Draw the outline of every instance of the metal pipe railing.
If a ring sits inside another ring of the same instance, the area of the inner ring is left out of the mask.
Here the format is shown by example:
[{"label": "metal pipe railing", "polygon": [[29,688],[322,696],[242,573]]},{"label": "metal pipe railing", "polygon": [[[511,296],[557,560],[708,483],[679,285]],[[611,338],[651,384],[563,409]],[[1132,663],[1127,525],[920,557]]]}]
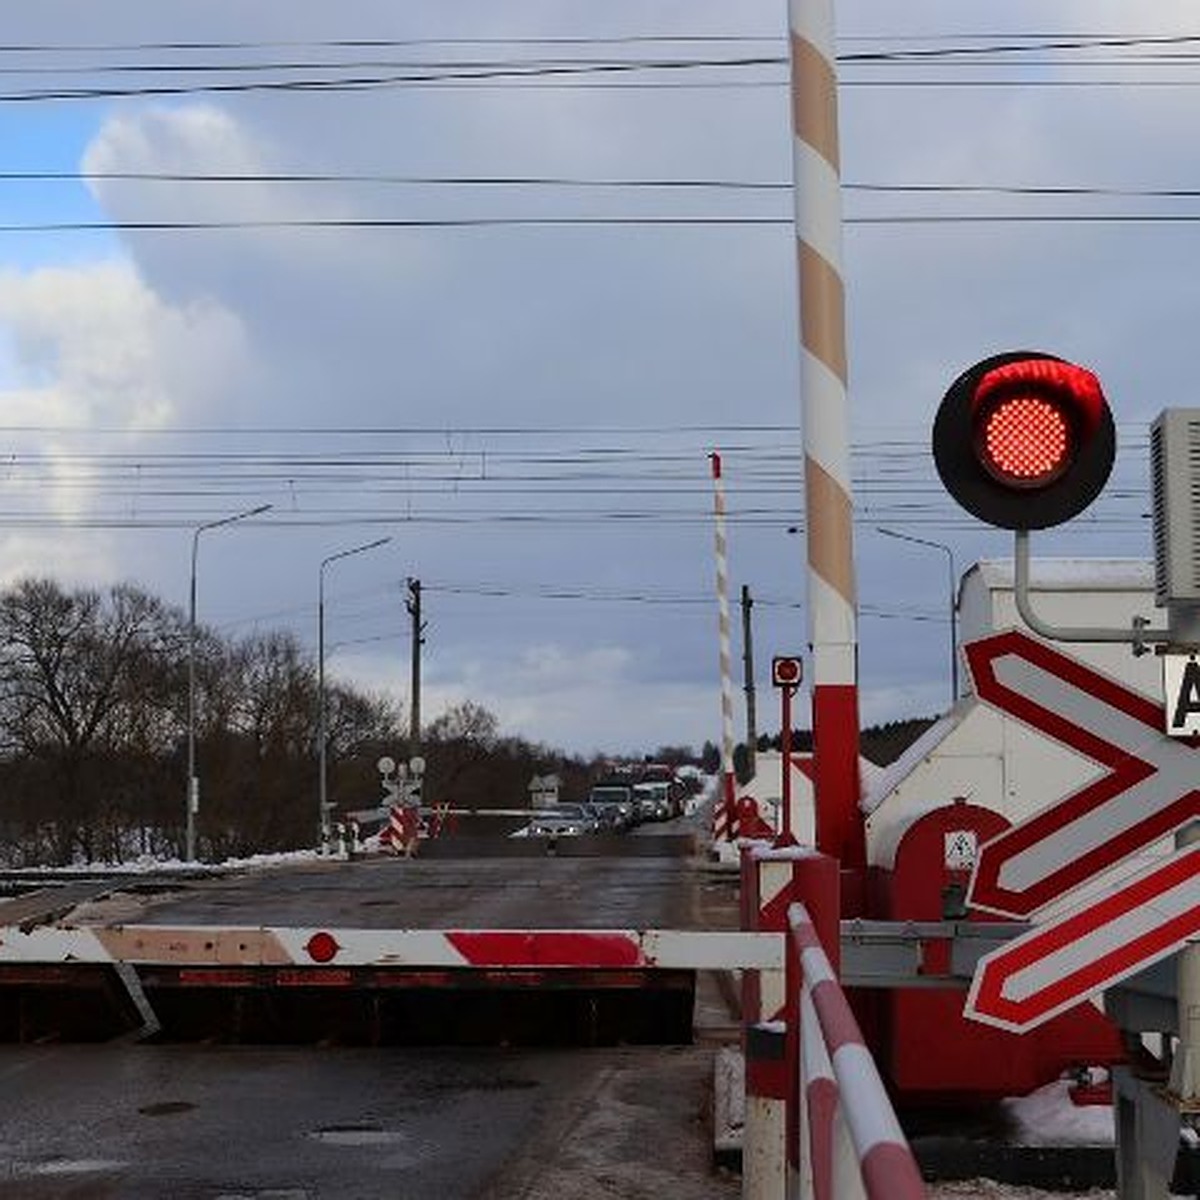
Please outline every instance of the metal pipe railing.
[{"label": "metal pipe railing", "polygon": [[[851,1195],[864,1195],[870,1200],[924,1200],[926,1194],[920,1171],[898,1121],[877,1068],[804,904],[794,902],[788,909],[790,936],[799,971],[800,1050],[798,1068],[806,1119],[800,1123],[810,1141],[807,1171],[801,1171],[801,1196],[806,1200],[840,1200]],[[835,1120],[828,1120],[829,1077],[822,1068],[828,1060],[837,1094]],[[819,1031],[824,1057],[817,1049],[813,1035]]]}]

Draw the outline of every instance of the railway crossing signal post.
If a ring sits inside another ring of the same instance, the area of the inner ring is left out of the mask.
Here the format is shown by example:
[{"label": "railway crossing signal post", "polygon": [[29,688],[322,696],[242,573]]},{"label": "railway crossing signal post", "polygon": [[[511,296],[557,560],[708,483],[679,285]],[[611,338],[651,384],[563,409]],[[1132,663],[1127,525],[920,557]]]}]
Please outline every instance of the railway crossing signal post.
[{"label": "railway crossing signal post", "polygon": [[772,683],[779,690],[781,699],[781,807],[780,826],[776,842],[777,847],[797,844],[793,832],[791,794],[792,699],[798,689],[803,677],[803,660],[797,656],[775,656],[772,661]]},{"label": "railway crossing signal post", "polygon": [[[994,355],[963,372],[946,393],[932,429],[935,464],[948,491],[967,511],[991,525],[1015,531],[1014,593],[1019,614],[1032,631],[1051,641],[1127,643],[1135,655],[1153,650],[1164,659],[1164,703],[1160,706],[1021,633],[998,635],[967,647],[980,699],[1076,749],[1109,769],[1092,783],[981,847],[969,899],[977,907],[1034,919],[1034,929],[981,959],[967,1004],[968,1016],[1022,1032],[1096,990],[1106,989],[1128,1035],[1156,1029],[1137,988],[1119,985],[1151,964],[1175,955],[1175,1045],[1165,1094],[1126,1068],[1119,1069],[1116,1117],[1119,1193],[1123,1200],[1165,1200],[1178,1151],[1180,1123],[1200,1118],[1200,854],[1200,790],[1193,789],[1192,749],[1170,740],[1200,733],[1200,581],[1192,551],[1200,534],[1200,409],[1167,409],[1151,427],[1151,456],[1157,604],[1167,611],[1166,627],[1152,630],[1136,618],[1127,629],[1054,626],[1035,613],[1030,596],[1030,531],[1058,525],[1083,511],[1105,487],[1115,455],[1114,423],[1097,377],[1087,369],[1038,351]],[[1038,922],[1046,907],[1105,868],[1155,844],[1175,830],[1178,850],[1075,909]]]}]

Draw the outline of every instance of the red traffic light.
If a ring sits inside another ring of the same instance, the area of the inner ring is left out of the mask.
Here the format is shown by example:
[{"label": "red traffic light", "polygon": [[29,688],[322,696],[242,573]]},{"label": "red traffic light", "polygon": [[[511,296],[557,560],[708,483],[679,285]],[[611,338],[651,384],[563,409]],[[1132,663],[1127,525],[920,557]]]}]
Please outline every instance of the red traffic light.
[{"label": "red traffic light", "polygon": [[777,687],[796,687],[801,683],[803,676],[803,664],[800,658],[792,656],[775,656],[772,660],[771,672],[773,685]]},{"label": "red traffic light", "polygon": [[951,494],[965,509],[989,523],[1003,528],[1030,529],[1056,525],[1080,513],[1095,497],[1107,481],[1115,453],[1115,430],[1098,378],[1088,369],[1039,352],[1018,352],[991,357],[964,372],[946,393],[934,424],[933,447],[938,471]]}]

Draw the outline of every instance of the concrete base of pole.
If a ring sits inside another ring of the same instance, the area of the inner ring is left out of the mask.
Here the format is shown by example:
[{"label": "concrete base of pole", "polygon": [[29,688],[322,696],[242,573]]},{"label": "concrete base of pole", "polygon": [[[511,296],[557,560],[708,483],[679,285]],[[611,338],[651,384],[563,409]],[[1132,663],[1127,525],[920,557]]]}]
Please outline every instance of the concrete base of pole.
[{"label": "concrete base of pole", "polygon": [[786,1200],[787,1177],[785,1147],[786,1103],[782,1100],[756,1096],[747,1096],[743,1142],[743,1200]]}]

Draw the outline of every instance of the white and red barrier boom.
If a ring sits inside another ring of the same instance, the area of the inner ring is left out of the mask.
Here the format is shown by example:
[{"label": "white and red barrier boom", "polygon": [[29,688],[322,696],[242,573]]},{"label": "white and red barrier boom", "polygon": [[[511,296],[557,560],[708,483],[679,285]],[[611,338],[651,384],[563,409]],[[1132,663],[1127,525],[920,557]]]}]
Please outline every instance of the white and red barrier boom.
[{"label": "white and red barrier boom", "polygon": [[216,966],[259,967],[312,966],[398,968],[434,967],[490,970],[619,969],[701,970],[706,969],[782,970],[785,950],[777,936],[741,932],[658,930],[508,930],[502,929],[414,930],[281,927],[229,927],[145,925],[79,926],[0,927],[0,965],[77,963],[191,967]]}]

